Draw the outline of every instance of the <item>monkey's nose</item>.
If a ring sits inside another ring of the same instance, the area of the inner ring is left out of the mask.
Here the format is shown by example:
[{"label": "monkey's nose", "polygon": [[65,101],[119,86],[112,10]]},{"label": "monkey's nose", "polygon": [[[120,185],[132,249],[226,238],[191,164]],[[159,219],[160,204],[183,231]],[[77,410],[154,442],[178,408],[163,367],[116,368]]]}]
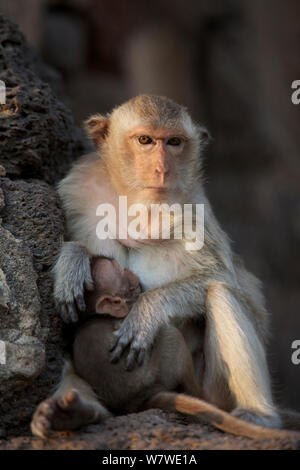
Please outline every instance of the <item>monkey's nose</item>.
[{"label": "monkey's nose", "polygon": [[168,166],[166,162],[158,162],[155,169],[155,172],[160,175],[167,175],[169,171],[169,170]]}]

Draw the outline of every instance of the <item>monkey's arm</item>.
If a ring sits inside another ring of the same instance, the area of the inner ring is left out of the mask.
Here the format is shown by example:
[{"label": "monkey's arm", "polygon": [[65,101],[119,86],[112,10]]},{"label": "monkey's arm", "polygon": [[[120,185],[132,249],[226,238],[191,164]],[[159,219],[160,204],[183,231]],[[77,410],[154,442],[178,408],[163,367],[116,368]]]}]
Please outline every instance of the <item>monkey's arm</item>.
[{"label": "monkey's arm", "polygon": [[158,330],[161,325],[169,323],[171,319],[180,321],[190,318],[195,318],[205,312],[206,293],[207,289],[203,286],[203,277],[199,277],[195,275],[184,279],[173,282],[165,286],[147,291],[140,295],[138,299],[123,322],[119,330],[115,332],[115,340],[111,346],[112,354],[111,361],[115,362],[119,360],[125,348],[130,344],[130,349],[127,360],[127,368],[131,369],[136,361],[140,365],[143,361],[146,353],[153,342]]},{"label": "monkey's arm", "polygon": [[65,242],[62,247],[58,258],[53,268],[54,280],[54,295],[55,301],[60,311],[63,321],[67,323],[72,322],[76,322],[78,319],[77,307],[80,311],[85,311],[84,289],[93,289],[93,284],[90,266],[90,256],[86,247],[82,244],[78,242]]},{"label": "monkey's arm", "polygon": [[199,277],[191,277],[145,293],[141,296],[115,335],[112,360],[118,360],[126,346],[130,346],[127,363],[129,369],[143,361],[146,352],[152,343],[160,325],[176,318],[196,318],[203,313],[206,319],[205,346],[205,372],[203,386],[204,398],[226,409],[235,409],[236,416],[268,427],[280,427],[280,419],[273,403],[265,352],[259,333],[260,328],[257,324],[254,312],[247,303],[243,293],[229,282],[221,282],[214,279],[206,280],[207,287]]}]

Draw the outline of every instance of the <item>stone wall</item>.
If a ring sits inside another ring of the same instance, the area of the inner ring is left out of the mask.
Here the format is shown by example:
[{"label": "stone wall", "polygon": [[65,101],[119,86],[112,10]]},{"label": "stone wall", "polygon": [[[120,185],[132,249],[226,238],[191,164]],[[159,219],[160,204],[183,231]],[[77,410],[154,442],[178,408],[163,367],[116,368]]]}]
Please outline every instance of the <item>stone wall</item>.
[{"label": "stone wall", "polygon": [[51,268],[63,239],[64,227],[64,216],[54,187],[49,185],[61,178],[73,160],[85,151],[86,143],[80,130],[74,126],[70,112],[56,95],[46,80],[52,82],[55,88],[58,82],[56,75],[38,59],[16,26],[2,17],[0,21],[0,79],[5,82],[7,89],[7,100],[5,105],[1,105],[0,124],[0,299],[0,336],[2,352],[0,367],[0,435],[29,432],[28,423],[35,406],[47,395],[58,380],[62,362],[61,322],[53,305]]}]

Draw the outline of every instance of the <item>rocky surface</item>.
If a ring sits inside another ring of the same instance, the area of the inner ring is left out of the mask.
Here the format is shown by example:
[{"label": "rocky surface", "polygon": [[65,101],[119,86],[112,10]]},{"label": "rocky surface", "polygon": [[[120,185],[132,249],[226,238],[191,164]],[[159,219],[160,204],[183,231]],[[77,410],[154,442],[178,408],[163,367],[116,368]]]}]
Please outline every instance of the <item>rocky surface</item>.
[{"label": "rocky surface", "polygon": [[57,383],[62,364],[62,345],[61,324],[53,303],[51,268],[63,239],[64,218],[55,189],[47,184],[56,182],[66,171],[73,160],[87,149],[86,141],[79,129],[74,126],[71,113],[46,82],[50,82],[56,91],[60,91],[60,81],[56,73],[43,63],[29,46],[15,24],[0,16],[0,78],[6,85],[6,103],[0,106],[0,124],[0,436],[29,433],[28,423],[36,405],[49,394],[52,387]]},{"label": "rocky surface", "polygon": [[287,450],[295,450],[300,448],[300,432],[298,439],[267,439],[259,441],[241,437],[237,437],[225,434],[205,424],[200,423],[194,418],[187,418],[174,413],[166,413],[159,410],[149,410],[144,412],[111,418],[101,425],[93,425],[80,432],[61,432],[53,433],[47,441],[36,438],[24,437],[15,438],[8,441],[0,440],[0,450],[96,450],[184,450],[188,449],[195,450],[257,450],[261,449],[268,450],[274,449]]},{"label": "rocky surface", "polygon": [[84,153],[85,145],[81,131],[73,125],[72,115],[66,107],[56,96],[50,87],[42,78],[53,83],[54,73],[39,60],[25,41],[23,36],[15,26],[4,18],[0,16],[0,78],[5,84],[7,92],[5,105],[1,106],[0,123],[0,162],[6,169],[7,176],[20,177],[36,177],[52,183],[62,176],[74,158]]},{"label": "rocky surface", "polygon": [[0,364],[0,409],[2,434],[7,429],[10,433],[28,431],[28,421],[37,403],[47,394],[58,378],[62,362],[62,354],[60,329],[61,325],[53,303],[52,292],[52,282],[50,270],[63,238],[64,219],[55,190],[42,181],[12,181],[7,178],[0,178],[1,207],[0,212],[0,338],[5,357]]}]

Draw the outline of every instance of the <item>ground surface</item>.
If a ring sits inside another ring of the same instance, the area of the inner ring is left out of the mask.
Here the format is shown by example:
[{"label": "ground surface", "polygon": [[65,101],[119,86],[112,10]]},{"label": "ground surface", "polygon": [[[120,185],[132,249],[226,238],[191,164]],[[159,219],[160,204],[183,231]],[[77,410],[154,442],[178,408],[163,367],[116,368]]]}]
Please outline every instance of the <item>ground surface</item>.
[{"label": "ground surface", "polygon": [[90,426],[79,432],[56,432],[46,441],[32,437],[19,437],[8,440],[0,440],[0,450],[90,450],[94,449],[101,450],[212,450],[293,450],[300,449],[300,432],[299,439],[269,439],[258,441],[246,438],[227,435],[205,424],[200,423],[194,418],[189,418],[173,413],[166,413],[159,410],[149,410],[144,412],[111,418],[101,425]]}]

